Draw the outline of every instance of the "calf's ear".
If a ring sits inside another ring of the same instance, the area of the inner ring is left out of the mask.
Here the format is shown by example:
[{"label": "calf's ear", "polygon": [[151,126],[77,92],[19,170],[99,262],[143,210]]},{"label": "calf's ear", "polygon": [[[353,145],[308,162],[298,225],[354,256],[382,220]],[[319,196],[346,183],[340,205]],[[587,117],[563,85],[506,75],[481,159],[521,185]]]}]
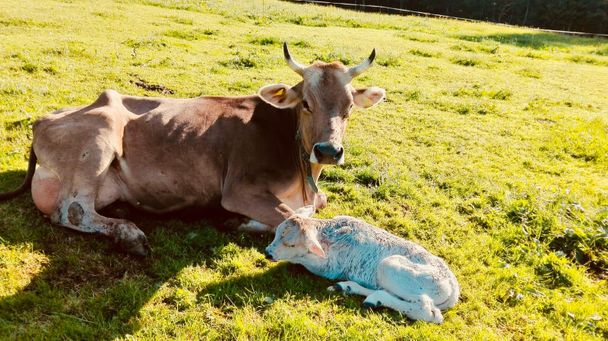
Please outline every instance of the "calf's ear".
[{"label": "calf's ear", "polygon": [[296,213],[289,207],[289,206],[284,203],[281,203],[274,209],[282,215],[284,219],[287,219]]},{"label": "calf's ear", "polygon": [[308,251],[322,258],[326,258],[326,255],[316,236],[312,233],[309,232],[308,235],[307,242]]},{"label": "calf's ear", "polygon": [[353,95],[353,99],[356,106],[363,108],[369,108],[375,105],[381,101],[385,96],[385,90],[381,88],[377,87],[370,87],[370,88],[354,90]]},{"label": "calf's ear", "polygon": [[262,87],[258,92],[259,97],[268,103],[275,107],[280,109],[289,108],[295,107],[301,100],[297,92],[287,85],[283,84],[275,84]]}]

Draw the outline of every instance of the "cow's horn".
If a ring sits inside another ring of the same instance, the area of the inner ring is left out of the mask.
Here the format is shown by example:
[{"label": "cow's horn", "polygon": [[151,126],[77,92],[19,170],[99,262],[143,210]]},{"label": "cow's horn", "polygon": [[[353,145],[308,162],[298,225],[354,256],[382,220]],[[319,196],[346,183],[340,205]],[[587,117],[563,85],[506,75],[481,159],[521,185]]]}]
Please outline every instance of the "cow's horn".
[{"label": "cow's horn", "polygon": [[369,57],[364,61],[358,65],[353,67],[348,70],[349,75],[353,78],[357,77],[359,75],[365,71],[370,67],[374,60],[376,56],[376,51],[374,47]]},{"label": "cow's horn", "polygon": [[287,43],[284,43],[283,47],[285,59],[291,69],[300,75],[303,76],[304,71],[305,67],[292,58],[288,49]]}]

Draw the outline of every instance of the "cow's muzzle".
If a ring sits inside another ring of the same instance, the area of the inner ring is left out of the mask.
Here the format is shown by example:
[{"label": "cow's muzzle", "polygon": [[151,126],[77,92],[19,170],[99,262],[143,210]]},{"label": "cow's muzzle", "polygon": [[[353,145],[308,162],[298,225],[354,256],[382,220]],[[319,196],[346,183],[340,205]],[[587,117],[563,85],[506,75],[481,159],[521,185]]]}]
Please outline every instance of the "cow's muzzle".
[{"label": "cow's muzzle", "polygon": [[323,164],[340,165],[344,163],[344,148],[340,145],[327,142],[323,142],[314,144],[309,162]]}]

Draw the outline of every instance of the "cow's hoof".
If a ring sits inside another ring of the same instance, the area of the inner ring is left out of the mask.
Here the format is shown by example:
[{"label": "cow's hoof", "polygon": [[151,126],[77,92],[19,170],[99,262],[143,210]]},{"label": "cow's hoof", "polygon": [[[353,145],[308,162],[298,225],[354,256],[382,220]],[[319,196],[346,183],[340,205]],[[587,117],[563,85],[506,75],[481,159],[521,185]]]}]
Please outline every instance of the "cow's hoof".
[{"label": "cow's hoof", "polygon": [[268,225],[259,222],[254,220],[250,220],[246,223],[244,223],[240,225],[237,229],[237,230],[242,232],[261,233],[266,233],[273,232],[273,228]]},{"label": "cow's hoof", "polygon": [[122,250],[128,253],[140,256],[147,256],[151,251],[151,249],[144,233],[132,224],[121,224],[117,229],[115,236],[115,241]]},{"label": "cow's hoof", "polygon": [[118,240],[118,244],[121,249],[126,252],[134,255],[143,257],[148,255],[151,251],[151,249],[148,242],[147,243],[147,239],[144,235],[143,238],[139,238],[136,240]]}]

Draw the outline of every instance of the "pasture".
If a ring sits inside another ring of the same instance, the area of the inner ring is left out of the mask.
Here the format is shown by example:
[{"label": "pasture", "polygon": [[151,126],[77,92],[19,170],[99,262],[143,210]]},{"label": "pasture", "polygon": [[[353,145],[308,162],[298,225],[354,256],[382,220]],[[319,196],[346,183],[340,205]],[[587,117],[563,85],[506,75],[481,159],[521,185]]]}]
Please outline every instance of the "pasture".
[{"label": "pasture", "polygon": [[89,104],[105,89],[148,96],[246,95],[269,83],[296,84],[300,79],[284,62],[280,43],[289,41],[292,54],[301,62],[338,60],[353,66],[377,48],[378,56],[373,67],[353,82],[355,87],[378,86],[387,89],[387,101],[369,110],[352,113],[345,139],[346,165],[325,168],[319,186],[328,194],[329,206],[317,216],[353,215],[420,244],[446,260],[462,286],[461,303],[446,313],[443,326],[411,321],[391,310],[365,310],[360,296],[349,297],[325,291],[332,282],[315,277],[299,266],[265,261],[263,249],[273,238],[236,232],[219,219],[210,219],[204,214],[162,217],[137,213],[129,217],[147,234],[154,253],[143,260],[116,251],[109,240],[53,226],[35,208],[29,194],[0,204],[0,339],[349,339],[607,339],[608,330],[608,40],[570,37],[490,24],[363,13],[275,1],[138,1],[4,0],[0,2],[0,192],[17,188],[25,175],[32,123],[39,117],[61,107]]}]

